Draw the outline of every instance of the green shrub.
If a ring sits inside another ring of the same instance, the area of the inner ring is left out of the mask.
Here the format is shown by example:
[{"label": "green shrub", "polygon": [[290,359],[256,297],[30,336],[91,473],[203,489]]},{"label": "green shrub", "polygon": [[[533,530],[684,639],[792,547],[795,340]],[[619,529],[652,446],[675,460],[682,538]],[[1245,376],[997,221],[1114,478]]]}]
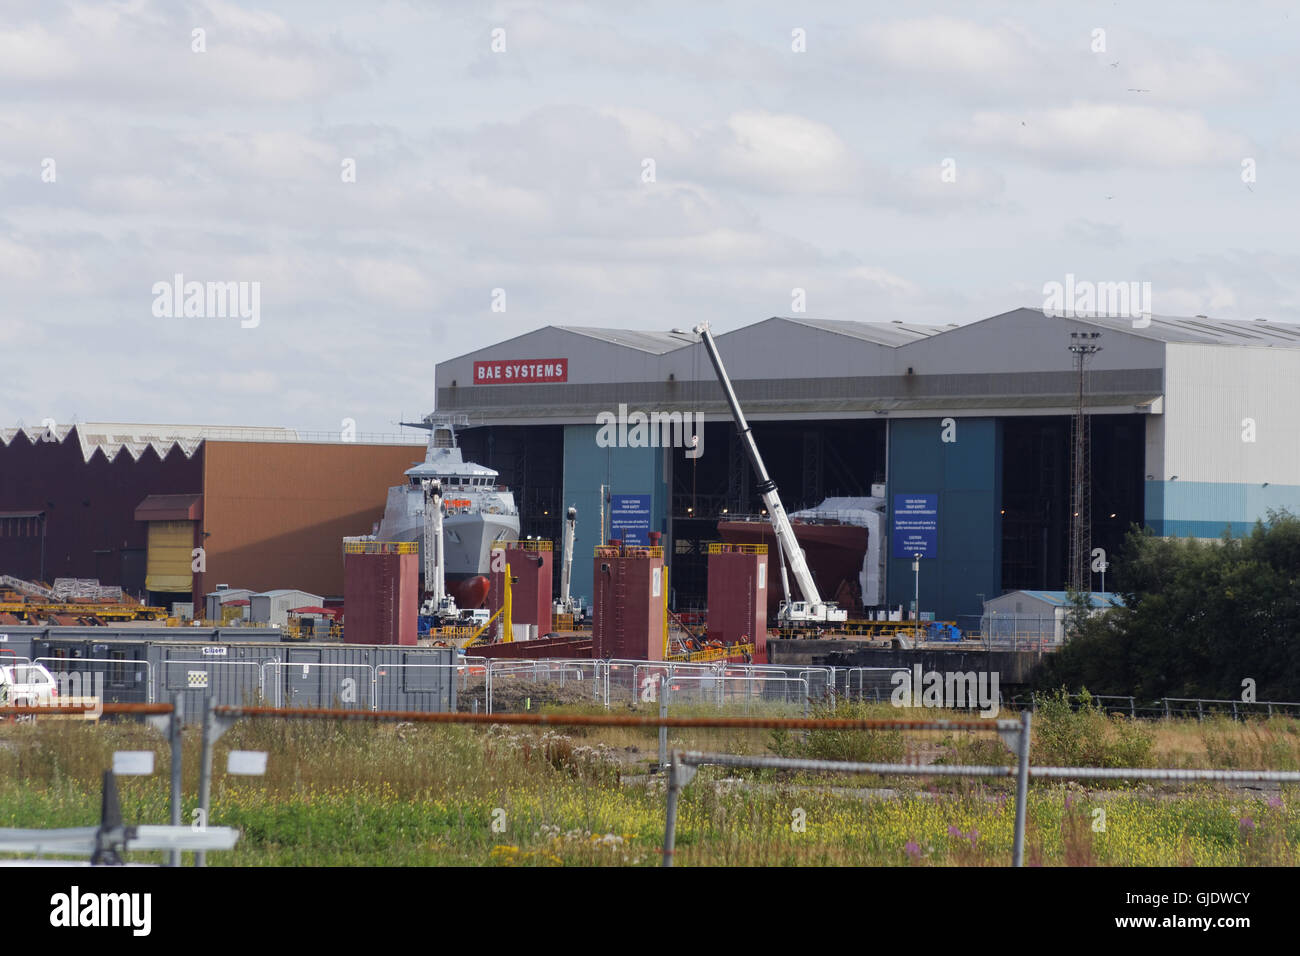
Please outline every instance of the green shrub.
[{"label": "green shrub", "polygon": [[[769,748],[778,756],[870,763],[884,763],[901,762],[907,753],[902,731],[854,730],[811,730],[801,737],[782,730],[772,732],[769,739]],[[811,716],[816,719],[867,719],[880,716],[872,703],[855,701],[840,701],[834,710],[827,704],[818,704],[813,707]]]},{"label": "green shrub", "polygon": [[1052,694],[1036,697],[1036,711],[1033,718],[1034,739],[1033,762],[1039,764],[1088,767],[1141,767],[1150,766],[1155,737],[1151,730],[1127,716],[1107,715],[1084,689],[1077,708],[1073,706],[1063,686]]}]

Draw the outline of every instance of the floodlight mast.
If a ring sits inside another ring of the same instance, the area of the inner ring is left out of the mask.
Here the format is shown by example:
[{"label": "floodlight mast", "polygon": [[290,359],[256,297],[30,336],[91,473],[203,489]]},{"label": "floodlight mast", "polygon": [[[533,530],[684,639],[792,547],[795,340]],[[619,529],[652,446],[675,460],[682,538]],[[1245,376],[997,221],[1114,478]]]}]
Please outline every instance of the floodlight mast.
[{"label": "floodlight mast", "polygon": [[[733,389],[707,322],[695,327],[694,332],[700,336],[733,415],[741,443],[758,479],[757,489],[762,498],[775,534],[778,550],[778,562],[787,562],[804,601],[787,601],[782,602],[778,615],[779,621],[792,623],[815,622],[842,622],[847,620],[847,610],[839,608],[836,603],[823,601],[813,579],[780,498],[775,483],[768,474],[746,419]],[[782,574],[784,579],[784,563],[780,563]]]}]

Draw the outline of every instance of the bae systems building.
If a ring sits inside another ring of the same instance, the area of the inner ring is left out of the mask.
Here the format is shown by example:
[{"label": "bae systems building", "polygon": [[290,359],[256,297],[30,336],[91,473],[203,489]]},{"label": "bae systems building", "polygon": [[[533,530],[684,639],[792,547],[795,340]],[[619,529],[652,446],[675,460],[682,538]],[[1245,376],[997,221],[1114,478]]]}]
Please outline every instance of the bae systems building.
[{"label": "bae systems building", "polygon": [[[1125,318],[1067,319],[1019,309],[959,327],[774,317],[716,337],[722,358],[788,512],[876,504],[881,518],[871,527],[880,580],[866,567],[853,612],[910,604],[919,577],[920,607],[945,620],[980,613],[981,601],[1011,589],[1061,589],[1066,582],[1070,521],[1071,423],[1080,399],[1071,333],[1099,333],[1084,376],[1085,407],[1091,423],[1092,546],[1114,555],[1131,523],[1164,535],[1215,538],[1228,528],[1243,533],[1270,508],[1300,509],[1300,326],[1270,322],[1153,317],[1144,328]],[[704,347],[689,330],[636,331],[549,326],[443,363],[436,369],[437,411],[467,415],[471,427],[460,434],[466,458],[497,469],[518,498],[523,533],[559,540],[561,513],[571,505],[579,510],[573,593],[591,595],[591,547],[604,538],[662,533],[677,608],[704,603],[707,544],[720,539],[719,525],[762,513],[753,475]],[[912,552],[921,552],[919,575],[912,570]]]}]

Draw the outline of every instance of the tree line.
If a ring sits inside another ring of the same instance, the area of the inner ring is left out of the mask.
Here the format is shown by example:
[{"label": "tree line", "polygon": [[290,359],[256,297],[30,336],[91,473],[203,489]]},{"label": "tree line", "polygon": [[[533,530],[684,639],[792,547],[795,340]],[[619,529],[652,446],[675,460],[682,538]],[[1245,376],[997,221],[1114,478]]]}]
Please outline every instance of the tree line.
[{"label": "tree line", "polygon": [[1284,510],[1271,511],[1244,536],[1234,537],[1230,527],[1219,541],[1161,538],[1136,525],[1129,530],[1122,553],[1112,565],[1116,591],[1124,605],[1099,614],[1086,614],[1086,599],[1077,595],[1066,628],[1073,634],[1061,650],[1043,661],[1035,680],[1042,689],[1062,687],[1102,694],[1133,695],[1142,698],[1180,697],[1300,701],[1300,517]]}]

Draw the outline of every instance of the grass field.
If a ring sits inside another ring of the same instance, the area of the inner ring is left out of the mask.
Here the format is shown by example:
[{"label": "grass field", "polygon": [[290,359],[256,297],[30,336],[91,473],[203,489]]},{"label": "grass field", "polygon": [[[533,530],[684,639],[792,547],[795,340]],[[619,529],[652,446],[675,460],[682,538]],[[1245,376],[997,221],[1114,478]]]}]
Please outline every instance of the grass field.
[{"label": "grass field", "polygon": [[[238,724],[218,744],[211,821],[244,832],[236,851],[210,855],[212,865],[658,865],[664,826],[664,782],[645,771],[656,750],[656,730],[590,728],[573,732],[447,726],[251,721]],[[764,771],[725,772],[707,767],[682,796],[677,836],[678,865],[1006,865],[1012,850],[1013,803],[1010,781],[929,783],[925,778],[815,778]],[[1045,865],[1300,865],[1300,794],[1293,788],[1256,791],[1138,786],[1033,785],[1030,794],[1026,862]],[[119,781],[127,822],[167,822],[167,749],[161,737],[139,724],[58,722],[0,728],[0,827],[82,826],[98,821],[100,777],[116,749],[155,749],[158,773]],[[1174,721],[1134,727],[1131,722],[1039,713],[1034,760],[1042,765],[1074,752],[1100,766],[1124,756],[1150,766],[1294,769],[1300,766],[1300,724],[1284,719],[1247,723]],[[958,763],[1011,762],[993,735],[731,731],[680,731],[672,745],[741,753],[785,753],[845,759],[908,759]],[[268,750],[268,774],[262,778],[230,777],[220,770],[229,749]],[[185,821],[196,804],[199,740],[195,729],[185,737]],[[856,716],[900,716],[892,707],[854,709]]]}]

